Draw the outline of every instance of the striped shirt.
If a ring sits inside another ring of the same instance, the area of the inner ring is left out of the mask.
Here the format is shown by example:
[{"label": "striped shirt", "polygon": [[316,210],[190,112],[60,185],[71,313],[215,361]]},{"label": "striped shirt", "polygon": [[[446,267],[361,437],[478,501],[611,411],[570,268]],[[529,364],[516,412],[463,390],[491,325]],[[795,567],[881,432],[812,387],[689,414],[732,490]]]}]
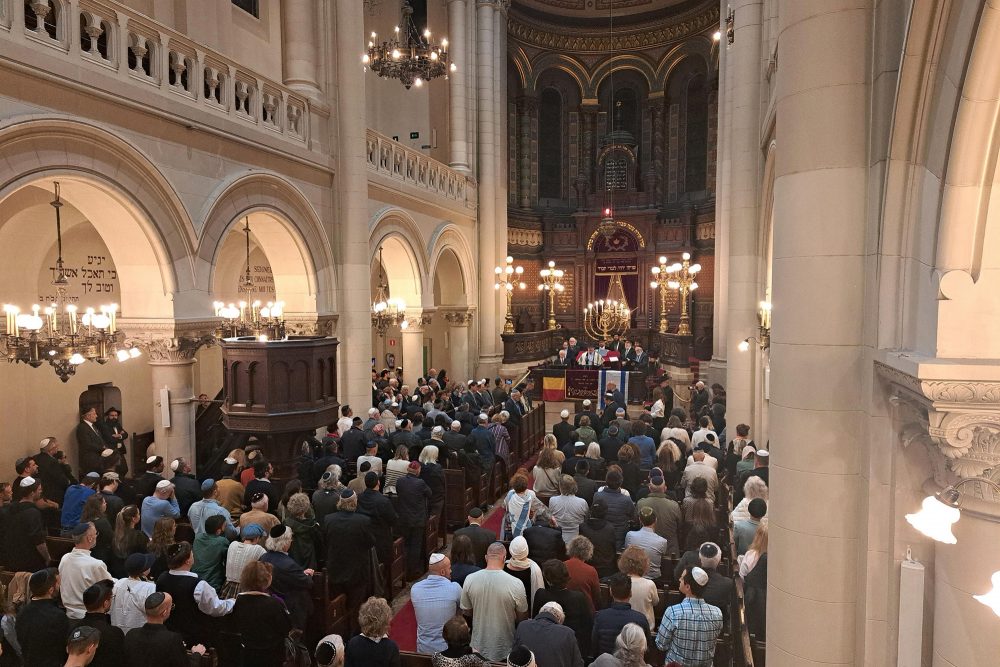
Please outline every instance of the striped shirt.
[{"label": "striped shirt", "polygon": [[664,663],[675,661],[687,667],[710,667],[713,663],[716,641],[723,627],[723,618],[721,610],[699,598],[688,598],[666,610],[656,635],[655,644],[665,654]]}]

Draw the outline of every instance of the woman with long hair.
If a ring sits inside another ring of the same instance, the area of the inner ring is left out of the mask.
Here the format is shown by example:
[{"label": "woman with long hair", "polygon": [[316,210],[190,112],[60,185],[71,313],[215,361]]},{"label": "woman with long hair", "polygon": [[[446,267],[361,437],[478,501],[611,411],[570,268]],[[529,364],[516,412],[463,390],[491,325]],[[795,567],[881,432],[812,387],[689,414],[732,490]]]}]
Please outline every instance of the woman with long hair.
[{"label": "woman with long hair", "polygon": [[753,499],[759,498],[767,502],[769,494],[769,490],[767,485],[761,477],[755,476],[747,478],[744,484],[743,490],[744,494],[743,498],[731,513],[731,518],[734,525],[737,521],[750,519],[749,504]]},{"label": "woman with long hair", "polygon": [[768,519],[762,519],[757,529],[753,540],[746,553],[742,556],[738,557],[739,563],[739,575],[741,579],[746,579],[747,575],[753,570],[760,560],[762,556],[766,555],[768,550]]},{"label": "woman with long hair", "polygon": [[97,530],[97,541],[90,554],[95,558],[108,562],[112,554],[112,547],[114,530],[106,517],[107,504],[103,495],[98,493],[92,495],[85,501],[81,516],[81,523],[92,522]]},{"label": "woman with long hair", "polygon": [[532,471],[533,481],[533,488],[536,494],[544,501],[559,494],[559,486],[561,475],[561,464],[555,455],[556,449],[543,448],[540,452],[535,466]]},{"label": "woman with long hair", "polygon": [[542,449],[550,449],[554,450],[556,458],[561,466],[565,459],[565,455],[562,451],[558,449],[558,441],[555,435],[550,432],[543,437]]},{"label": "woman with long hair", "polygon": [[683,471],[681,451],[675,439],[666,439],[661,442],[656,452],[656,465],[660,468],[669,489],[675,488],[679,482]]},{"label": "woman with long hair", "polygon": [[640,484],[640,480],[642,475],[639,464],[641,459],[641,455],[637,446],[632,443],[626,443],[619,448],[618,457],[618,464],[622,473],[622,487],[627,490],[632,498],[634,499]]},{"label": "woman with long hair", "polygon": [[127,505],[118,513],[112,538],[112,547],[109,568],[110,573],[118,579],[127,576],[125,569],[125,561],[132,553],[146,553],[149,540],[139,527],[140,521],[140,509],[135,505]]},{"label": "woman with long hair", "polygon": [[387,462],[385,476],[383,491],[384,495],[396,495],[396,482],[407,474],[407,470],[409,465],[409,451],[406,445],[400,445],[396,448],[394,458]]},{"label": "woman with long hair", "polygon": [[151,569],[151,577],[154,581],[159,575],[167,570],[167,551],[169,546],[175,542],[176,521],[169,517],[162,517],[155,523],[152,537],[147,548],[148,552],[156,557]]},{"label": "woman with long hair", "polygon": [[717,540],[716,520],[714,508],[711,502],[707,498],[707,482],[702,478],[695,478],[691,483],[691,496],[683,500],[683,510],[687,532],[685,542],[685,550],[697,550],[702,543],[708,541],[713,541]]},{"label": "woman with long hair", "polygon": [[668,419],[666,427],[663,428],[660,435],[660,442],[673,438],[679,440],[682,444],[682,454],[686,454],[691,449],[690,444],[690,435],[686,428],[684,428],[681,418],[673,413]]},{"label": "woman with long hair", "polygon": [[464,585],[465,578],[470,574],[482,569],[475,564],[475,556],[471,540],[467,535],[455,535],[451,547],[451,579],[460,585]]}]

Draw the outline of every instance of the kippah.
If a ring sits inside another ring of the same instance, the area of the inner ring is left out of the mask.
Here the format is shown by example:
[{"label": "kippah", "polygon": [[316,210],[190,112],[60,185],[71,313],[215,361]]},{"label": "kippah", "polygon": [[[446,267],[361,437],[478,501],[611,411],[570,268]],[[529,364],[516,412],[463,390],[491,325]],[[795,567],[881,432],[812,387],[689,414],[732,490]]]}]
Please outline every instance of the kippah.
[{"label": "kippah", "polygon": [[318,642],[315,654],[316,661],[320,667],[329,667],[334,663],[338,655],[338,648],[333,638],[341,639],[338,635],[328,635]]},{"label": "kippah", "polygon": [[29,487],[35,484],[36,480],[30,476],[25,476],[20,482],[20,487],[25,488]]},{"label": "kippah", "polygon": [[654,475],[650,477],[650,483],[655,486],[661,486],[664,482],[664,478],[658,475]]},{"label": "kippah", "polygon": [[269,532],[270,538],[277,539],[282,537],[285,535],[286,531],[291,530],[285,525],[279,523],[272,527]]},{"label": "kippah", "polygon": [[83,626],[78,626],[72,630],[69,636],[69,641],[74,642],[89,639],[96,634],[99,635],[99,630],[90,626],[81,625]]},{"label": "kippah", "polygon": [[528,667],[534,663],[534,654],[526,647],[522,645],[515,648],[511,651],[508,657],[507,662],[508,667]]},{"label": "kippah", "polygon": [[699,550],[700,555],[706,558],[713,558],[720,552],[720,548],[715,544],[711,542],[707,542],[702,544]]},{"label": "kippah", "polygon": [[146,597],[144,604],[145,610],[152,611],[160,607],[164,602],[167,596],[162,592],[157,591]]},{"label": "kippah", "polygon": [[442,435],[444,431],[443,427],[439,426],[435,426],[432,430],[432,435]]},{"label": "kippah", "polygon": [[340,497],[343,499],[348,499],[354,496],[355,492],[350,488],[346,488],[341,492]]},{"label": "kippah", "polygon": [[262,526],[258,524],[254,523],[242,527],[242,536],[244,539],[251,538],[257,538],[264,537],[266,534]]},{"label": "kippah", "polygon": [[[322,481],[328,481],[333,477],[333,473],[330,471],[325,471],[321,477]],[[260,493],[256,494],[254,495],[260,495],[258,494]]]},{"label": "kippah", "polygon": [[411,461],[408,466],[408,471],[419,471],[421,466],[419,462],[417,461]]},{"label": "kippah", "polygon": [[94,471],[93,471],[86,473],[85,478],[92,479],[99,479],[100,475],[96,472]]},{"label": "kippah", "polygon": [[639,511],[639,516],[642,518],[647,519],[655,515],[655,513],[651,506],[643,506]]},{"label": "kippah", "polygon": [[588,407],[592,404],[590,399],[585,399],[582,403],[582,404],[584,407]]},{"label": "kippah", "polygon": [[175,472],[176,472],[179,467],[180,467],[181,459],[179,458],[174,460],[173,460],[170,465],[171,470]]},{"label": "kippah", "polygon": [[31,592],[36,595],[43,593],[55,583],[55,573],[50,573],[50,570],[46,568],[35,572],[29,578],[28,585]]},{"label": "kippah", "polygon": [[160,457],[154,455],[149,457],[146,460],[146,464],[149,465],[154,465]]},{"label": "kippah", "polygon": [[429,565],[434,565],[444,560],[445,556],[440,553],[432,553],[429,557]]},{"label": "kippah", "polygon": [[577,441],[574,446],[576,447],[574,448],[584,448],[588,446],[585,443],[581,441]]},{"label": "kippah", "polygon": [[201,485],[201,490],[204,492],[209,491],[215,484],[214,479],[208,478],[203,481]]},{"label": "kippah", "polygon": [[238,463],[236,459],[229,457],[228,457],[224,459],[224,463],[228,465],[235,465]]},{"label": "kippah", "polygon": [[107,458],[113,456],[115,452],[111,449],[110,448],[106,448],[102,450],[101,455],[102,458]]},{"label": "kippah", "polygon": [[474,507],[468,512],[468,516],[474,518],[479,518],[483,516],[482,510],[478,507]]},{"label": "kippah", "polygon": [[694,579],[699,585],[704,586],[708,583],[709,579],[709,575],[701,567],[695,567],[691,569],[691,574]]},{"label": "kippah", "polygon": [[626,411],[625,410],[623,407],[620,407],[616,409],[616,415],[620,414],[624,415]]},{"label": "kippah", "polygon": [[171,484],[172,483],[168,480],[160,480],[156,485],[156,489],[161,489],[168,488]]},{"label": "kippah", "polygon": [[370,470],[371,470],[372,465],[370,461],[365,461],[363,462],[362,462],[359,468],[360,473],[361,472],[366,472]]},{"label": "kippah", "polygon": [[456,420],[453,420],[450,425],[453,428],[457,427],[456,426],[460,428],[461,426],[461,422]]},{"label": "kippah", "polygon": [[251,503],[255,503],[265,498],[267,495],[262,492],[255,492],[250,496]]},{"label": "kippah", "polygon": [[565,409],[563,409],[560,413],[560,417],[564,419],[568,418],[569,416],[569,411]]},{"label": "kippah", "polygon": [[769,454],[768,450],[760,449],[756,451],[756,456],[763,458],[765,458],[769,456]]}]

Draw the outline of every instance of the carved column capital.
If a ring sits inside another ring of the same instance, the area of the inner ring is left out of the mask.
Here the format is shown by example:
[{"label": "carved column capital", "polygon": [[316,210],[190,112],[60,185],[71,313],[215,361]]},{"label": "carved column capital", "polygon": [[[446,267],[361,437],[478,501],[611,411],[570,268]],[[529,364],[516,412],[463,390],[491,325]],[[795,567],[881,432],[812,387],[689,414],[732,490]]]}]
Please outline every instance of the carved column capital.
[{"label": "carved column capital", "polygon": [[126,342],[135,345],[145,352],[150,363],[191,363],[198,349],[216,343],[214,332],[218,323],[215,319],[182,321],[130,318],[121,318],[118,327],[126,334]]},{"label": "carved column capital", "polygon": [[467,310],[465,311],[448,311],[444,313],[444,317],[451,327],[466,327],[470,325],[473,318],[473,313]]},{"label": "carved column capital", "polygon": [[[927,448],[931,459],[935,484],[943,487],[962,479],[984,478],[1000,482],[1000,379],[969,380],[965,379],[941,379],[942,371],[953,371],[956,376],[969,370],[958,365],[954,368],[917,364],[912,373],[893,364],[875,361],[876,372],[890,387],[890,401],[895,407],[895,416],[902,425],[904,447],[917,442]],[[1000,495],[985,484],[973,485],[975,498],[1000,504]],[[926,366],[931,367],[936,377],[921,378],[928,373]]]},{"label": "carved column capital", "polygon": [[402,335],[423,333],[426,326],[432,322],[433,313],[422,311],[418,311],[412,312],[408,311],[405,318],[406,328],[402,330]]}]

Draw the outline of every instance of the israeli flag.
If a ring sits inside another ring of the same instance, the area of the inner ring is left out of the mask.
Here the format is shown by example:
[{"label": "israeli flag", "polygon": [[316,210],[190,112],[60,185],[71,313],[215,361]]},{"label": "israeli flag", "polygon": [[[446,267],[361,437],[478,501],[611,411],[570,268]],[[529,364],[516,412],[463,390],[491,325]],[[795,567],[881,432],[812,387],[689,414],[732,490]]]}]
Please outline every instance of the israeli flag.
[{"label": "israeli flag", "polygon": [[603,410],[609,401],[606,396],[608,383],[614,383],[624,396],[626,407],[628,403],[628,372],[621,370],[610,370],[600,369],[598,395],[599,407]]}]

